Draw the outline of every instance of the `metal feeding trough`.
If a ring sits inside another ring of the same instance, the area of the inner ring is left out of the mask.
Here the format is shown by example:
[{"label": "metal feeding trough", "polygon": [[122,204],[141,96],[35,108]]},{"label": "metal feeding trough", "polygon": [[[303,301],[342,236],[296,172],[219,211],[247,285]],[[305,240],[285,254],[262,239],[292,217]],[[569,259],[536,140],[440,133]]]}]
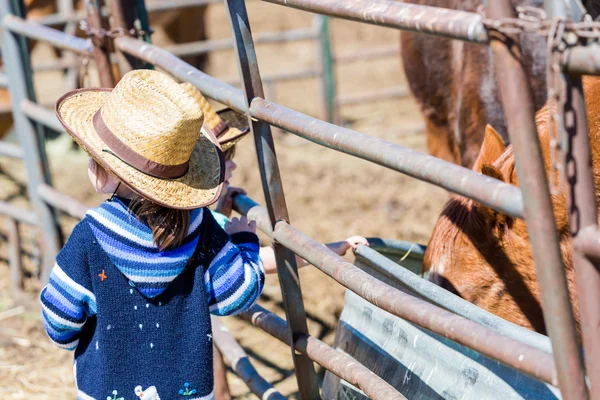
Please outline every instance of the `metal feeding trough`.
[{"label": "metal feeding trough", "polygon": [[[494,399],[510,400],[515,399],[540,400],[562,398],[558,389],[439,335],[427,331],[381,309],[348,290],[345,296],[345,303],[336,332],[334,347],[347,353],[378,375],[409,399],[463,399],[467,400]],[[362,246],[357,250],[354,264],[371,275],[397,288],[456,313],[545,352],[551,353],[550,341],[547,337],[512,324],[489,313],[428,282],[420,277],[425,246],[413,243],[370,238],[371,248]],[[323,387],[323,399],[368,399],[361,390],[327,371]]]}]

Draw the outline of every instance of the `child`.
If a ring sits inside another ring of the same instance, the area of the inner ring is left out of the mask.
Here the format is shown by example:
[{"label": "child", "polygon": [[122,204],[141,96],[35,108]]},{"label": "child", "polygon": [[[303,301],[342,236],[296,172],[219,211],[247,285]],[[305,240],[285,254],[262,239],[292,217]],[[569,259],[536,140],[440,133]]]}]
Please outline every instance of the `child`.
[{"label": "child", "polygon": [[[215,113],[207,100],[203,98],[198,100],[206,117],[203,127],[203,131],[212,133],[216,136],[223,151],[225,162],[225,173],[224,192],[221,196],[214,211],[211,212],[220,225],[224,226],[228,221],[232,211],[233,197],[239,194],[246,194],[243,189],[229,186],[229,180],[237,166],[233,159],[237,142],[245,136],[249,131],[247,120],[245,116],[230,109],[226,109]],[[345,255],[350,248],[355,249],[360,244],[368,245],[368,241],[364,237],[358,236],[352,236],[342,241],[326,244],[330,250],[341,256]],[[260,248],[260,256],[265,268],[266,274],[276,274],[276,264],[273,246],[265,246]],[[297,265],[301,268],[309,264],[303,259],[296,256]]]},{"label": "child", "polygon": [[212,399],[213,393],[211,315],[232,315],[250,307],[262,292],[264,277],[254,222],[235,218],[222,229],[206,207],[218,200],[222,190],[224,174],[222,154],[215,146],[216,138],[209,133],[200,134],[204,114],[196,101],[197,90],[187,85],[180,85],[167,75],[156,71],[136,70],[126,74],[114,89],[82,89],[68,93],[57,102],[56,111],[63,126],[92,157],[89,168],[90,180],[97,190],[114,196],[99,207],[88,212],[59,254],[48,284],[41,292],[43,320],[49,337],[60,347],[75,351],[74,369],[79,399],[130,399],[135,397],[146,400],[173,399]]}]

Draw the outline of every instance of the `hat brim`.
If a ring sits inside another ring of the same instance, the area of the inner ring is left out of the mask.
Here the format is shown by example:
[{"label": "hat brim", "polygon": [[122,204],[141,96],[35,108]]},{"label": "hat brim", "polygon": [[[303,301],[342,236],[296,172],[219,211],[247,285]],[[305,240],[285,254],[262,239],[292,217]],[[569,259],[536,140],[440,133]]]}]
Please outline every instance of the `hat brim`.
[{"label": "hat brim", "polygon": [[93,122],[93,116],[103,105],[112,89],[97,88],[93,89],[80,89],[67,93],[56,102],[56,113],[60,122],[79,145],[95,160],[103,167],[113,174],[123,183],[140,195],[156,203],[169,208],[180,209],[194,209],[210,205],[217,201],[222,191],[225,172],[223,155],[217,140],[209,134],[203,132],[196,143],[190,159],[188,172],[184,176],[174,179],[162,179],[151,176],[137,170],[105,150],[110,149],[97,134]]},{"label": "hat brim", "polygon": [[225,133],[217,138],[224,152],[225,151],[233,146],[251,131],[250,130],[246,115],[240,113],[230,108],[226,108],[217,112],[217,115],[226,122],[229,128]]}]

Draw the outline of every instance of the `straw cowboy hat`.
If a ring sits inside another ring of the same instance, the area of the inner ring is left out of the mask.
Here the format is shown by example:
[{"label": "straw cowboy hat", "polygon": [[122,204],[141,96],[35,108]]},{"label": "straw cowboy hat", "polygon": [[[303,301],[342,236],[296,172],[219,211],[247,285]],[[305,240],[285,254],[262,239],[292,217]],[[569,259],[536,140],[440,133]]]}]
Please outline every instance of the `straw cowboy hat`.
[{"label": "straw cowboy hat", "polygon": [[202,128],[203,133],[213,134],[217,138],[223,151],[227,150],[233,146],[249,132],[249,127],[247,117],[243,114],[228,108],[215,112],[204,96],[190,83],[187,82],[182,84],[188,90],[196,94],[197,101],[199,102],[205,118]]},{"label": "straw cowboy hat", "polygon": [[222,152],[215,136],[210,132],[201,131],[204,115],[197,99],[198,91],[193,86],[181,85],[164,73],[151,70],[134,70],[124,75],[114,89],[99,88],[81,89],[69,92],[56,101],[56,110],[58,119],[79,145],[102,166],[137,193],[163,206],[178,209],[192,209],[209,205],[217,201],[221,193],[224,176],[224,164]]}]

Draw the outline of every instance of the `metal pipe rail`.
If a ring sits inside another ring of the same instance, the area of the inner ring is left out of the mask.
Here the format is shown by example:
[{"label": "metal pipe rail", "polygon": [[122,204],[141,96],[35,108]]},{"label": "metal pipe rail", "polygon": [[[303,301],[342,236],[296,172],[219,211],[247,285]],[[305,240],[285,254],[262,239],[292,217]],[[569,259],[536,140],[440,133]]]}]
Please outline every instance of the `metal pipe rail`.
[{"label": "metal pipe rail", "polygon": [[0,201],[0,215],[4,215],[8,217],[16,220],[19,222],[25,223],[34,226],[38,226],[38,218],[34,211],[27,210],[23,208],[15,206],[11,204],[4,201]]},{"label": "metal pipe rail", "polygon": [[253,366],[244,350],[231,334],[229,333],[229,329],[220,322],[219,318],[211,315],[213,341],[233,369],[253,393],[263,400],[285,400],[285,397],[280,393],[270,384],[260,376]]},{"label": "metal pipe rail", "polygon": [[[472,198],[481,203],[508,215],[523,218],[521,189],[457,165],[399,145],[349,129],[340,127],[256,97],[251,103],[250,116],[319,144],[375,163],[441,187],[458,194]],[[181,80],[189,81],[205,95],[242,112],[248,112],[242,91],[224,83],[202,72],[160,48],[131,38],[122,37],[115,40],[116,46],[122,51],[159,67]]]},{"label": "metal pipe rail", "polygon": [[263,1],[314,13],[376,25],[425,33],[460,40],[483,44],[489,41],[488,33],[482,22],[482,16],[475,13],[428,6],[417,5],[387,0],[351,0],[347,1],[333,0],[263,0]]},{"label": "metal pipe rail", "polygon": [[79,38],[51,28],[11,15],[7,15],[3,20],[3,27],[17,34],[53,45],[54,47],[75,52],[82,55],[90,55],[94,47],[84,39]]},{"label": "metal pipe rail", "polygon": [[52,187],[46,184],[40,184],[38,187],[37,192],[41,199],[49,205],[58,210],[72,217],[79,219],[84,219],[88,209],[84,204],[73,198],[56,190]]},{"label": "metal pipe rail", "polygon": [[386,382],[347,354],[332,348],[326,344],[310,335],[300,334],[294,338],[294,343],[290,344],[287,339],[289,329],[286,322],[276,315],[257,305],[253,305],[250,309],[240,314],[241,317],[270,335],[298,351],[306,355],[312,360],[341,378],[351,383],[359,388],[374,400],[406,400],[406,398]]},{"label": "metal pipe rail", "polygon": [[[283,220],[276,224],[272,238],[278,243],[286,247],[350,290],[383,310],[479,352],[500,362],[550,384],[557,386],[556,368],[551,354],[539,348],[543,345],[534,348],[518,339],[513,339],[461,316],[452,313],[390,286],[378,280],[342,258],[325,247],[292,227]],[[258,228],[262,230],[270,225],[269,218],[266,210],[244,195],[237,195],[233,201],[235,210],[256,221]],[[488,343],[495,343],[492,348]]]},{"label": "metal pipe rail", "polygon": [[587,256],[591,261],[596,262],[600,262],[600,233],[598,230],[588,227],[583,229],[573,241],[573,247]]},{"label": "metal pipe rail", "polygon": [[[164,48],[167,51],[178,57],[188,56],[208,53],[213,51],[234,49],[233,39],[227,38],[225,39],[219,39],[200,41],[170,45]],[[279,32],[266,32],[257,34],[255,38],[255,43],[277,43],[310,40],[314,40],[319,38],[319,33],[310,28],[306,29],[297,29]]]},{"label": "metal pipe rail", "polygon": [[0,142],[0,156],[4,156],[17,159],[23,159],[24,155],[23,149],[18,145],[12,143],[4,142]]},{"label": "metal pipe rail", "polygon": [[60,123],[56,116],[55,112],[50,109],[32,101],[28,99],[24,99],[20,105],[21,112],[26,116],[32,120],[54,130],[58,132],[64,131],[64,127]]}]

